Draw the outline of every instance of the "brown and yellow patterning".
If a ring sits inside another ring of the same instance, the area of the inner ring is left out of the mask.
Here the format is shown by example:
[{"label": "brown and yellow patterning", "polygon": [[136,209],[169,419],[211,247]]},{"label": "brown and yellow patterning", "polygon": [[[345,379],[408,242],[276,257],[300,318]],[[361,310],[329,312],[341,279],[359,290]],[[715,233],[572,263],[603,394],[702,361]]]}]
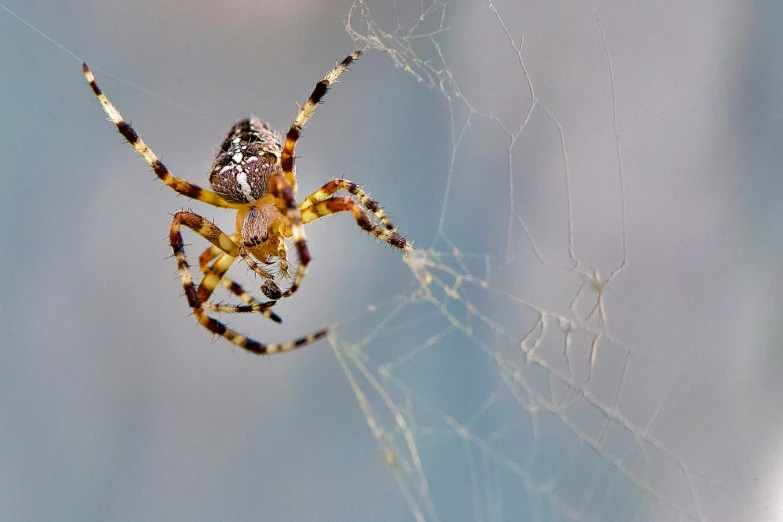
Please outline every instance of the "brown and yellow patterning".
[{"label": "brown and yellow patterning", "polygon": [[[188,302],[198,322],[214,334],[224,337],[237,346],[256,354],[267,354],[295,349],[321,339],[329,332],[325,329],[281,344],[262,344],[229,328],[221,322],[207,315],[207,311],[235,313],[259,313],[276,322],[282,321],[271,309],[278,299],[293,295],[305,277],[311,257],[307,246],[304,225],[322,217],[345,211],[351,212],[360,228],[395,248],[407,253],[411,245],[395,229],[377,203],[355,183],[341,179],[329,181],[298,205],[296,199],[295,146],[304,126],[329,88],[361,53],[357,51],[340,62],[319,82],[292,124],[282,145],[282,137],[256,118],[242,119],[232,126],[223,142],[211,168],[209,181],[213,191],[205,190],[180,178],[174,177],[102,92],[87,65],[83,65],[84,75],[103,108],[124,138],[140,153],[160,179],[178,193],[214,206],[236,210],[236,232],[228,236],[209,220],[187,210],[175,213],[170,230],[170,242]],[[260,303],[225,274],[240,256],[264,281],[261,290],[271,301]],[[205,276],[196,288],[186,257],[181,232],[182,224],[213,244],[199,257],[199,266]],[[208,301],[218,285],[223,285],[244,303],[240,305],[219,304]],[[290,275],[286,241],[289,237],[293,240],[298,263],[295,275]],[[282,292],[270,268],[275,269],[281,279],[293,279],[288,289]],[[341,190],[349,196],[335,196]]]}]

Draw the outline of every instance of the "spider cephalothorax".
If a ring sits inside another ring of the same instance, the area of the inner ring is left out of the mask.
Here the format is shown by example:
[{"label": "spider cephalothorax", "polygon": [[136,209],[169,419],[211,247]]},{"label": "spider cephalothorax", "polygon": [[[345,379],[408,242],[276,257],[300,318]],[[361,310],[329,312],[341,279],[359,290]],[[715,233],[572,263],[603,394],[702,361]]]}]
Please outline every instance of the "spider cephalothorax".
[{"label": "spider cephalothorax", "polygon": [[[173,175],[147,146],[100,89],[85,63],[82,69],[95,95],[121,134],[144,158],[162,181],[179,193],[214,206],[236,210],[236,232],[228,236],[209,220],[189,211],[180,211],[175,214],[170,230],[170,241],[188,302],[199,323],[212,332],[253,353],[266,354],[298,348],[326,336],[327,330],[323,329],[307,336],[280,344],[262,344],[236,332],[221,322],[207,315],[207,311],[242,313],[257,312],[277,322],[281,319],[270,310],[277,300],[294,294],[305,277],[310,258],[303,225],[325,216],[345,211],[351,212],[361,228],[393,247],[406,252],[411,246],[397,232],[377,203],[355,184],[342,178],[329,181],[299,204],[295,201],[296,185],[294,149],[303,127],[330,86],[361,53],[357,51],[336,65],[316,87],[290,127],[283,144],[281,136],[255,117],[243,119],[233,125],[223,142],[211,168],[209,182],[214,192],[210,192]],[[253,298],[239,285],[226,276],[228,269],[240,257],[264,280],[262,291],[271,301],[263,303]],[[186,257],[181,232],[182,224],[213,243],[199,258],[199,266],[205,276],[196,288]],[[213,304],[209,299],[220,283],[244,301],[242,305]],[[298,262],[295,274],[290,275],[286,239],[293,240]],[[283,292],[275,281],[271,267],[276,267],[278,278],[292,280],[288,289]],[[335,196],[341,190],[347,191],[348,196]]]}]

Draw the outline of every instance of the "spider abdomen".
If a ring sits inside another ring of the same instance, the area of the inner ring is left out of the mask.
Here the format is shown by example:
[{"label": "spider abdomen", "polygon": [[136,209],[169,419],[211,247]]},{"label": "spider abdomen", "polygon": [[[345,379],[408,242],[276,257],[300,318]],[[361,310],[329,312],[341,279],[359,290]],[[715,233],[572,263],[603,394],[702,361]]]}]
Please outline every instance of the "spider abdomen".
[{"label": "spider abdomen", "polygon": [[251,203],[269,193],[269,179],[271,175],[281,170],[280,159],[282,148],[280,141],[280,136],[257,118],[251,117],[239,121],[232,126],[223,142],[211,168],[209,180],[214,191],[225,199],[235,203]]}]

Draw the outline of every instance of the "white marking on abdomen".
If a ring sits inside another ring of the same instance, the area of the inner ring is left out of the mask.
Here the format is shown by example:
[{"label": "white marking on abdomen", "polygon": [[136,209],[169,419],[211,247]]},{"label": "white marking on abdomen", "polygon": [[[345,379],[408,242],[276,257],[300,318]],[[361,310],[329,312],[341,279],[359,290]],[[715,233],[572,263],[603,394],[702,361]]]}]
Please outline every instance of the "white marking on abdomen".
[{"label": "white marking on abdomen", "polygon": [[236,176],[236,180],[240,187],[243,194],[248,202],[252,202],[256,200],[252,195],[252,190],[247,180],[247,174],[241,170]]}]

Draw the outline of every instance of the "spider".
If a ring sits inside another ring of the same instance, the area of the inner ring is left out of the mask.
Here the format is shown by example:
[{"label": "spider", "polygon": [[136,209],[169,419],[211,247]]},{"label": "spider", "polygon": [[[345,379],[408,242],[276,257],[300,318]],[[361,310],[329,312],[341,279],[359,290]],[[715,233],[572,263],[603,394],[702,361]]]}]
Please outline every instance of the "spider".
[{"label": "spider", "polygon": [[[295,198],[297,187],[294,151],[303,128],[329,88],[362,52],[356,51],[340,62],[319,82],[291,125],[283,144],[281,135],[255,117],[241,119],[231,127],[214,160],[209,175],[212,192],[174,176],[152,151],[102,92],[88,66],[83,63],[83,73],[99,102],[122,136],[139,152],[159,178],[178,193],[214,206],[236,210],[236,232],[229,236],[209,220],[193,212],[182,210],[174,214],[169,237],[187,301],[198,322],[211,332],[250,352],[261,355],[287,351],[307,345],[324,337],[329,329],[322,329],[303,337],[278,344],[263,344],[237,332],[209,315],[207,311],[233,313],[259,313],[278,323],[282,319],[269,309],[280,299],[289,297],[296,292],[306,275],[311,258],[306,241],[304,225],[325,216],[346,211],[352,213],[359,227],[396,249],[408,253],[410,245],[396,230],[377,203],[357,185],[344,179],[332,179],[298,205]],[[238,284],[225,275],[239,257],[264,280],[261,290],[270,301],[260,303]],[[199,266],[204,275],[199,285],[195,286],[184,248],[181,231],[183,225],[212,243],[199,257]],[[208,301],[218,285],[223,285],[244,303],[239,305],[219,304]],[[286,241],[291,238],[299,261],[296,271],[291,277]],[[271,268],[276,269],[281,279],[293,279],[288,289],[283,292],[275,281]],[[343,189],[349,196],[335,196]]]}]

